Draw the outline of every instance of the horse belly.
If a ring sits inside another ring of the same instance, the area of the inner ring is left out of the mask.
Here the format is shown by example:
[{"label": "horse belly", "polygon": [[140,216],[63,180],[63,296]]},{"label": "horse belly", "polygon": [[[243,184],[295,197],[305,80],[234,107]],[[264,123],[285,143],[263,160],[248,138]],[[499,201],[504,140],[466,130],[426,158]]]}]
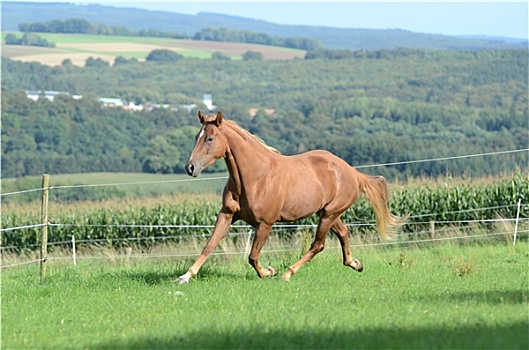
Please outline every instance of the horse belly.
[{"label": "horse belly", "polygon": [[289,187],[289,194],[285,200],[281,210],[279,221],[293,221],[307,217],[321,210],[325,204],[325,199],[324,194],[319,184],[315,184],[305,182]]}]

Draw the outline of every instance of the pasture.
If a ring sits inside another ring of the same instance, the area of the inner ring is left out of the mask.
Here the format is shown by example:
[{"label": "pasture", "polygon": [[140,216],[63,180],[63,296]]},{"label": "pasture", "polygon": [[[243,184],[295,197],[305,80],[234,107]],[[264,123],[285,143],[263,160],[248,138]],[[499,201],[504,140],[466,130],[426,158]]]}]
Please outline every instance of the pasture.
[{"label": "pasture", "polygon": [[[188,268],[192,260],[185,258],[169,258],[126,260],[121,258],[81,260],[76,268],[67,262],[49,261],[47,279],[40,285],[38,263],[2,270],[2,347],[7,348],[120,348],[134,349],[155,348],[334,348],[473,348],[524,349],[528,348],[528,248],[525,240],[514,247],[504,242],[486,242],[466,244],[446,243],[424,247],[409,245],[354,248],[352,254],[364,260],[366,269],[362,274],[342,266],[340,250],[329,248],[303,267],[288,283],[278,277],[259,279],[244,257],[237,255],[213,256],[190,284],[178,285],[172,281]],[[299,256],[300,250],[295,249],[288,253],[263,252],[263,262],[274,264],[282,272]]]},{"label": "pasture", "polygon": [[[189,268],[203,246],[211,228],[193,228],[154,227],[158,225],[212,225],[219,206],[219,194],[203,194],[192,196],[174,192],[180,177],[155,175],[86,174],[80,175],[50,176],[53,187],[73,183],[98,184],[146,182],[139,187],[157,186],[148,190],[174,195],[151,198],[124,198],[85,202],[51,200],[49,221],[58,224],[50,227],[50,251],[45,282],[40,283],[38,262],[26,263],[40,258],[32,243],[38,243],[39,230],[4,231],[2,245],[22,248],[2,251],[2,265],[23,264],[2,268],[2,327],[1,342],[4,348],[197,348],[407,348],[471,348],[524,349],[529,346],[528,281],[529,254],[525,221],[520,222],[518,244],[512,245],[511,209],[520,198],[526,203],[527,177],[519,174],[500,179],[474,179],[471,184],[461,179],[440,179],[438,183],[419,180],[393,185],[392,206],[404,209],[424,222],[423,213],[440,213],[449,226],[436,232],[436,240],[429,240],[431,234],[410,226],[413,236],[405,234],[392,245],[369,245],[375,238],[353,229],[352,254],[364,262],[365,272],[359,273],[343,266],[338,240],[333,236],[328,237],[326,249],[285,283],[278,276],[259,280],[244,254],[247,236],[227,236],[190,284],[178,285],[174,281]],[[261,256],[262,265],[273,265],[281,274],[307,250],[311,238],[303,230],[292,236],[273,233]],[[39,223],[39,202],[5,204],[1,215],[4,228]],[[471,208],[495,208],[490,216],[500,215],[497,209],[506,205],[510,211],[501,214],[505,219],[493,225],[478,225],[467,205]],[[361,200],[348,222],[370,222]],[[71,246],[67,241],[73,235],[88,242],[77,246],[77,266],[73,266]],[[13,180],[12,189],[39,188],[38,177],[35,186]],[[190,184],[201,184],[190,193],[210,182],[223,184],[224,180],[199,182],[191,179]],[[120,227],[125,224],[141,224],[141,227]],[[525,203],[520,217],[527,218]],[[50,192],[67,190],[56,187]],[[37,197],[41,192],[30,192]]]},{"label": "pasture", "polygon": [[[2,41],[2,55],[18,61],[31,62],[35,61],[44,64],[54,66],[60,65],[63,60],[70,59],[74,65],[83,66],[88,57],[99,58],[112,64],[117,56],[122,56],[129,59],[134,58],[143,61],[153,49],[166,49],[174,51],[186,57],[209,59],[214,52],[220,52],[234,59],[240,59],[245,52],[254,51],[262,53],[264,59],[279,59],[286,60],[304,57],[306,51],[279,47],[252,44],[188,40],[161,38],[75,34],[37,33],[41,37],[56,44],[56,48],[46,48],[30,46],[6,45]],[[22,33],[16,33],[19,37]]]},{"label": "pasture", "polygon": [[[50,185],[59,189],[58,197],[82,197],[75,200],[119,198],[134,198],[157,197],[166,195],[198,193],[221,193],[227,178],[227,172],[210,174],[204,174],[203,178],[191,179],[188,175],[182,174],[121,173],[90,173],[68,174],[55,174],[50,176]],[[20,178],[12,178],[2,179],[2,193],[22,191],[30,189],[40,188],[42,183],[42,176],[28,176]],[[5,203],[39,200],[39,193],[26,193],[28,194],[2,198]],[[82,184],[85,188],[66,188],[69,186],[73,186]]]}]

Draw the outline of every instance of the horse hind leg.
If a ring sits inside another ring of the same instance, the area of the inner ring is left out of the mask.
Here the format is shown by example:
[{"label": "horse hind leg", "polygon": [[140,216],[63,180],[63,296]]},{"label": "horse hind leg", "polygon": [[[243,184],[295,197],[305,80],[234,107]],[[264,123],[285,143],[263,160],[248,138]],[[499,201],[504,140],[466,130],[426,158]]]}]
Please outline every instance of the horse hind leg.
[{"label": "horse hind leg", "polygon": [[331,229],[335,234],[339,240],[341,245],[343,256],[343,264],[350,267],[359,272],[363,272],[363,265],[361,261],[357,259],[353,259],[352,254],[351,256],[350,248],[348,230],[347,226],[346,226],[339,217],[332,225]]},{"label": "horse hind leg", "polygon": [[305,263],[311,260],[314,256],[323,251],[326,237],[334,219],[329,217],[321,217],[316,233],[315,238],[308,252],[299,260],[295,264],[291,265],[285,273],[281,277],[283,281],[288,281],[292,275],[296,273]]}]

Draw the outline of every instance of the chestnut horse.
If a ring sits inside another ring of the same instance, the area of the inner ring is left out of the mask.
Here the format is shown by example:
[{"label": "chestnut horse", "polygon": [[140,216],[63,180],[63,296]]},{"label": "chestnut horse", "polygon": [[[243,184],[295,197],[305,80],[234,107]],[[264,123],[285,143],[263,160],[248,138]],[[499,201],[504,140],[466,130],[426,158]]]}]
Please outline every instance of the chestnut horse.
[{"label": "chestnut horse", "polygon": [[176,281],[181,284],[187,283],[191,277],[195,276],[205,261],[228,231],[231,224],[240,219],[251,225],[256,231],[248,261],[260,277],[274,276],[278,273],[272,266],[262,267],[258,261],[260,252],[268,237],[273,223],[280,221],[294,221],[316,213],[320,216],[315,238],[308,252],[282,275],[282,280],[288,280],[307,262],[324,249],[324,245],[327,233],[331,230],[338,236],[343,253],[343,264],[361,272],[363,268],[362,261],[352,258],[349,246],[348,228],[339,217],[352,205],[360,191],[364,193],[374,208],[377,220],[377,229],[382,238],[388,238],[391,231],[404,223],[406,219],[393,216],[389,211],[387,205],[387,187],[384,177],[375,177],[362,174],[338,157],[326,151],[318,150],[292,156],[284,156],[233,122],[225,119],[220,111],[216,115],[212,114],[206,116],[198,111],[198,116],[202,126],[196,137],[196,143],[185,169],[190,176],[197,177],[202,171],[220,158],[224,158],[230,175],[223,192],[222,205],[212,234],[200,255],[188,271]]}]

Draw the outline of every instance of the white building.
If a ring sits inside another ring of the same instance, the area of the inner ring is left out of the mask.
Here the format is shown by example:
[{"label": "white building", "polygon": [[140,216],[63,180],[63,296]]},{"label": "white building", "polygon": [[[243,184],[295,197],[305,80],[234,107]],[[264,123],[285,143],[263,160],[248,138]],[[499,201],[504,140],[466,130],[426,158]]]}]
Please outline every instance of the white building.
[{"label": "white building", "polygon": [[216,106],[212,104],[212,96],[209,94],[204,94],[203,97],[202,102],[210,111],[214,109],[215,109]]},{"label": "white building", "polygon": [[98,101],[102,103],[104,107],[123,107],[124,105],[123,101],[121,99],[115,98],[99,98]]},{"label": "white building", "polygon": [[74,99],[78,100],[82,98],[82,96],[80,95],[72,95],[71,96],[69,92],[61,91],[44,91],[40,90],[36,91],[32,91],[28,90],[26,94],[28,98],[34,101],[36,101],[41,97],[43,97],[47,99],[52,102],[53,102],[55,97],[61,95],[65,96],[69,96]]}]

